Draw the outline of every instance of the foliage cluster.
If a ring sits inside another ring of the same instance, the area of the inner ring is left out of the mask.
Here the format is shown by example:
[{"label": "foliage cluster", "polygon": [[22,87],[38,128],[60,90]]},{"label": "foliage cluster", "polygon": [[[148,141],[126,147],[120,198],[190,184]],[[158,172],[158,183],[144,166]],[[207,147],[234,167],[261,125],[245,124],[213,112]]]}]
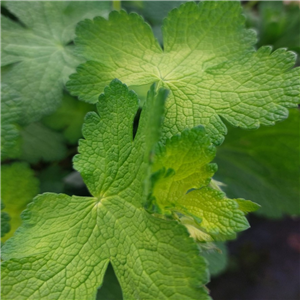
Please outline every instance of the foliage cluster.
[{"label": "foliage cluster", "polygon": [[[44,1],[3,1],[2,29],[1,153],[2,167],[1,189],[2,285],[3,299],[140,299],[210,299],[205,285],[209,280],[209,274],[216,275],[226,267],[226,250],[225,241],[236,238],[237,233],[250,227],[245,215],[255,211],[262,216],[279,218],[285,215],[299,215],[299,112],[298,108],[300,81],[295,52],[299,52],[299,40],[286,38],[286,32],[296,32],[299,24],[299,6],[260,2],[255,10],[248,5],[244,7],[248,26],[257,28],[259,35],[258,50],[256,32],[246,28],[241,3],[233,1],[216,2],[208,1],[194,2],[132,1],[121,3],[127,11],[112,11],[112,3],[104,1]],[[78,155],[76,147],[79,139]]]}]

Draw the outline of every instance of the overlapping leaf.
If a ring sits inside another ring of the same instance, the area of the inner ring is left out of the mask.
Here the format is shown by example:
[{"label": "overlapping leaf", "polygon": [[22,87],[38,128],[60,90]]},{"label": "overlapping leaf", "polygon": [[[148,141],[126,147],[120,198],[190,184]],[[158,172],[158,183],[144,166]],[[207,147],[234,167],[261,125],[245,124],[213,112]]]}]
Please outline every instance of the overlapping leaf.
[{"label": "overlapping leaf", "polygon": [[64,136],[68,141],[69,143],[73,144],[78,142],[78,139],[82,137],[81,130],[84,118],[87,112],[94,110],[94,106],[84,102],[80,101],[69,95],[65,93],[62,100],[61,106],[51,115],[47,116],[43,119],[43,123],[52,129],[62,131]]},{"label": "overlapping leaf", "polygon": [[[237,201],[225,197],[224,193],[209,186],[211,178],[216,170],[216,164],[209,164],[213,159],[215,155],[215,148],[212,144],[203,127],[197,127],[193,129],[185,131],[180,136],[176,136],[166,142],[166,146],[159,145],[156,150],[156,154],[153,166],[153,171],[156,172],[154,179],[153,198],[153,205],[157,207],[158,211],[163,214],[170,214],[175,213],[188,228],[193,236],[202,241],[221,240],[234,237],[235,233],[247,229],[249,226],[242,208],[240,208]],[[246,200],[238,200],[242,202]]]},{"label": "overlapping leaf", "polygon": [[284,1],[260,1],[258,4],[258,10],[250,9],[245,6],[245,12],[247,16],[247,22],[249,27],[255,28],[258,32],[259,41],[258,42],[258,46],[267,45],[271,45],[276,49],[282,47],[286,47],[290,50],[295,51],[298,55],[298,61],[299,63],[300,45],[300,33],[299,29],[300,25],[300,10],[299,5],[295,2],[288,3]]},{"label": "overlapping leaf", "polygon": [[155,96],[154,85],[148,95],[147,103],[142,112],[134,141],[132,126],[138,106],[137,96],[115,79],[105,90],[97,106],[99,114],[91,113],[86,117],[83,132],[85,139],[80,141],[79,154],[75,159],[75,167],[82,175],[93,197],[79,197],[47,193],[37,197],[23,214],[23,225],[12,239],[5,243],[2,254],[4,260],[2,274],[2,287],[3,299],[30,299],[43,298],[68,299],[95,299],[97,289],[102,283],[108,263],[112,264],[122,289],[124,299],[210,299],[202,285],[207,282],[206,263],[199,255],[197,247],[183,226],[173,221],[156,218],[145,211],[143,205],[148,194],[145,182],[149,175],[148,155],[154,141],[157,137],[163,104],[166,97],[166,90],[159,90]]},{"label": "overlapping leaf", "polygon": [[299,179],[300,163],[299,159],[300,147],[299,143],[300,139],[299,127],[300,123],[300,114],[298,109],[290,110],[290,116],[286,121],[271,127],[263,127],[256,131],[242,131],[237,128],[230,128],[229,133],[225,142],[220,148],[216,160],[221,169],[215,176],[226,184],[225,191],[232,197],[240,196],[249,198],[261,205],[261,207],[256,213],[271,217],[279,217],[285,214],[296,215],[300,215],[300,207],[299,203],[300,193]]},{"label": "overlapping leaf", "polygon": [[287,108],[295,106],[299,100],[299,68],[291,70],[295,62],[295,54],[284,49],[279,49],[272,53],[271,48],[263,47],[256,52],[253,47],[256,40],[254,32],[245,29],[240,3],[233,1],[202,1],[198,4],[189,2],[171,11],[165,21],[162,29],[164,41],[162,49],[154,37],[150,27],[136,14],[128,14],[123,11],[110,13],[109,20],[99,17],[92,20],[86,20],[80,23],[77,29],[77,53],[88,61],[81,65],[68,83],[69,90],[83,100],[93,103],[97,101],[98,91],[114,78],[118,78],[130,85],[142,85],[157,82],[171,91],[167,104],[163,131],[166,138],[183,130],[200,124],[204,125],[214,142],[218,144],[223,141],[226,128],[220,117],[234,125],[244,128],[256,128],[261,124],[270,125],[287,117]]},{"label": "overlapping leaf", "polygon": [[20,133],[22,138],[21,147],[21,154],[20,158],[30,163],[36,163],[42,160],[46,162],[52,161],[59,160],[63,159],[67,154],[67,150],[65,145],[63,136],[59,133],[53,131],[42,124],[38,122],[37,123],[33,123],[23,128]]},{"label": "overlapping leaf", "polygon": [[20,102],[20,98],[17,93],[8,88],[6,85],[2,85],[1,90],[1,159],[11,158],[15,158],[19,157],[21,152],[20,147],[21,143],[20,130],[18,124],[22,111],[21,103]]},{"label": "overlapping leaf", "polygon": [[4,212],[2,211],[4,208],[5,207],[2,201],[1,202],[1,238],[5,236],[10,230],[10,217],[7,212]]},{"label": "overlapping leaf", "polygon": [[3,165],[1,168],[1,200],[5,206],[2,212],[8,213],[10,218],[9,222],[10,230],[8,234],[6,234],[2,241],[5,241],[13,235],[16,230],[21,224],[21,212],[25,209],[27,204],[38,194],[39,188],[38,186],[39,184],[38,180],[34,177],[34,173],[30,168],[28,164],[24,163],[17,162],[10,165]]},{"label": "overlapping leaf", "polygon": [[2,66],[13,64],[11,68],[5,74],[2,78],[3,82],[13,85],[13,88],[22,95],[22,117],[19,121],[23,123],[27,123],[38,120],[43,115],[54,111],[60,103],[62,97],[63,87],[68,78],[80,61],[73,53],[73,45],[68,45],[74,39],[75,24],[82,19],[108,14],[109,2],[89,1],[80,2],[64,1],[7,1],[5,4],[7,9],[21,22],[15,22],[5,17],[2,17],[1,24],[1,33],[2,51],[1,62]]}]

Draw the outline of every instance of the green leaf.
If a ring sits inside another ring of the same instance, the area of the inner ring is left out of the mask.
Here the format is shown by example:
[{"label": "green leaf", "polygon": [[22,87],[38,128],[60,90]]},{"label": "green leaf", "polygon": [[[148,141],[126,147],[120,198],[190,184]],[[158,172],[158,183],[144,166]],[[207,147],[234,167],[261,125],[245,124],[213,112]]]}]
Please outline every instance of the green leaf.
[{"label": "green leaf", "polygon": [[195,237],[198,239],[207,241],[216,240],[222,240],[234,237],[236,232],[247,229],[249,225],[245,217],[243,212],[236,201],[226,198],[224,193],[209,186],[210,180],[217,168],[215,164],[209,164],[213,159],[215,155],[215,149],[210,140],[203,127],[197,127],[193,129],[184,131],[180,136],[175,136],[171,139],[166,141],[166,146],[159,144],[156,150],[156,156],[154,160],[153,169],[156,173],[154,177],[153,197],[152,202],[162,214],[170,214],[175,213],[189,229],[192,236],[196,233],[194,227],[200,230],[202,234]]},{"label": "green leaf", "polygon": [[167,16],[170,11],[175,8],[180,6],[184,1],[123,1],[121,6],[127,10],[125,11],[131,12],[135,12],[141,15],[145,18],[145,21],[151,25],[154,34],[160,43],[164,40],[163,39],[161,29],[163,23],[163,19]]},{"label": "green leaf", "polygon": [[21,159],[33,164],[38,162],[42,160],[46,162],[59,160],[63,159],[66,155],[66,147],[64,143],[64,139],[60,133],[56,133],[44,126],[40,123],[33,123],[23,128],[21,132],[22,140],[22,150]]},{"label": "green leaf", "polygon": [[5,234],[9,232],[10,230],[10,217],[8,213],[2,211],[5,207],[5,206],[1,200],[1,238],[5,236]]},{"label": "green leaf", "polygon": [[286,121],[271,127],[263,127],[256,131],[242,131],[236,128],[230,128],[229,133],[224,144],[219,148],[216,160],[220,168],[216,177],[226,184],[225,190],[228,195],[232,197],[240,196],[252,199],[262,206],[256,213],[266,216],[278,218],[286,214],[295,215],[300,215],[299,200],[300,194],[299,177],[300,163],[299,159],[300,147],[299,143],[300,137],[299,131],[300,121],[300,114],[298,109],[290,110],[290,116]]},{"label": "green leaf", "polygon": [[38,120],[42,115],[51,113],[59,106],[62,97],[63,87],[67,80],[69,75],[73,72],[80,61],[73,53],[73,46],[68,44],[74,39],[75,26],[77,22],[86,18],[91,18],[97,15],[104,15],[108,12],[109,6],[109,2],[94,1],[90,2],[51,1],[46,2],[34,1],[7,1],[6,7],[21,23],[13,21],[5,17],[2,17],[1,24],[1,33],[2,51],[1,62],[2,66],[13,64],[11,68],[2,79],[5,83],[13,84],[14,89],[22,95],[22,117],[20,121],[24,124]]},{"label": "green leaf", "polygon": [[20,97],[6,86],[7,85],[2,85],[1,90],[1,160],[9,158],[16,158],[20,156],[20,149],[21,141],[18,123],[22,110],[20,101]]},{"label": "green leaf", "polygon": [[140,12],[144,7],[144,2],[147,2],[142,0],[133,1],[129,0],[131,1],[124,1],[121,3],[121,7],[124,8],[130,12],[134,11],[135,12]]},{"label": "green leaf", "polygon": [[27,204],[38,194],[39,188],[38,189],[39,184],[38,180],[34,176],[34,172],[30,169],[29,165],[25,163],[16,162],[10,165],[2,165],[1,176],[1,195],[2,201],[5,206],[3,210],[4,212],[8,213],[11,219],[9,223],[11,228],[10,232],[1,240],[5,241],[10,238],[21,224],[21,212],[25,209]]},{"label": "green leaf", "polygon": [[42,193],[47,192],[51,192],[60,193],[64,191],[64,183],[63,178],[67,176],[69,173],[68,171],[64,170],[61,166],[57,165],[51,165],[48,167],[43,169],[38,175],[38,176],[40,183],[40,192]]},{"label": "green leaf", "polygon": [[207,249],[201,248],[201,254],[208,262],[209,271],[212,276],[216,276],[219,275],[225,271],[228,263],[228,250],[226,244],[222,242],[215,242],[215,246],[213,248],[209,249],[210,248]]},{"label": "green leaf", "polygon": [[93,112],[87,115],[83,129],[84,140],[80,140],[79,153],[74,159],[75,167],[81,174],[93,197],[79,197],[48,193],[38,196],[23,214],[23,225],[12,239],[6,242],[3,249],[2,292],[6,299],[32,299],[41,298],[70,299],[95,299],[98,286],[102,285],[104,275],[110,261],[112,265],[122,289],[124,299],[210,299],[203,286],[207,281],[206,263],[199,255],[197,247],[184,227],[174,221],[156,218],[145,211],[142,204],[145,203],[148,192],[146,182],[149,172],[148,154],[149,144],[155,139],[148,136],[150,126],[153,136],[157,136],[160,126],[160,118],[152,118],[158,106],[163,107],[166,95],[165,89],[155,93],[155,86],[152,86],[147,102],[142,111],[137,132],[134,139],[132,127],[134,118],[138,108],[137,95],[115,79],[100,97],[97,107],[99,115]]},{"label": "green leaf", "polygon": [[171,10],[178,7],[183,3],[187,1],[142,1],[143,7],[142,13],[149,22],[154,25],[162,25],[163,23],[164,18],[166,18]]},{"label": "green leaf", "polygon": [[73,97],[65,93],[62,100],[61,106],[51,115],[47,116],[43,119],[43,123],[52,129],[62,131],[64,136],[68,142],[72,144],[77,143],[82,136],[82,131],[81,131],[84,118],[87,112],[94,110],[94,106],[84,102],[79,101]]},{"label": "green leaf", "polygon": [[[258,4],[258,12],[252,10],[251,13],[258,15],[257,22],[251,22],[250,26],[254,27],[258,30],[259,34],[258,33],[259,38],[258,45],[260,46],[265,44],[272,45],[276,49],[282,47],[288,47],[288,49],[297,52],[298,56],[300,53],[300,33],[299,29],[300,25],[300,9],[298,3],[292,3],[288,4],[281,1],[260,1]],[[247,14],[250,14],[249,10]]]},{"label": "green leaf", "polygon": [[248,214],[250,212],[254,212],[258,210],[261,206],[256,203],[253,202],[248,200],[242,199],[235,199],[235,200],[238,204],[239,209],[245,213],[246,214]]},{"label": "green leaf", "polygon": [[254,32],[244,28],[244,18],[241,13],[241,4],[236,1],[202,1],[198,4],[189,2],[171,11],[165,20],[162,30],[164,38],[163,51],[154,37],[150,27],[136,14],[128,14],[123,11],[110,13],[109,20],[99,17],[92,20],[85,20],[78,25],[76,42],[78,54],[85,58],[87,62],[79,66],[76,74],[71,75],[67,86],[72,95],[78,95],[80,99],[92,103],[96,102],[100,90],[115,77],[131,85],[143,85],[157,82],[171,91],[167,102],[163,132],[167,138],[184,130],[201,124],[205,126],[214,143],[219,144],[223,141],[226,128],[221,117],[234,125],[244,128],[257,128],[260,124],[271,125],[287,117],[287,108],[296,106],[299,99],[299,68],[291,70],[295,62],[295,54],[282,49],[272,52],[270,47],[262,47],[256,52],[253,47],[256,40]]}]

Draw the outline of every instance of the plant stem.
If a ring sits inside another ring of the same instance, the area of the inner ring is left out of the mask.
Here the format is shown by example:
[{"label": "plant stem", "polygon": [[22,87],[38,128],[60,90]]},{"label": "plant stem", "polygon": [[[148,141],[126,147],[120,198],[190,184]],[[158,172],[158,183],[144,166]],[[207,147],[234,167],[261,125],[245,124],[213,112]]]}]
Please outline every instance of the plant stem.
[{"label": "plant stem", "polygon": [[116,10],[120,10],[121,8],[121,0],[112,0],[113,2],[113,9]]}]

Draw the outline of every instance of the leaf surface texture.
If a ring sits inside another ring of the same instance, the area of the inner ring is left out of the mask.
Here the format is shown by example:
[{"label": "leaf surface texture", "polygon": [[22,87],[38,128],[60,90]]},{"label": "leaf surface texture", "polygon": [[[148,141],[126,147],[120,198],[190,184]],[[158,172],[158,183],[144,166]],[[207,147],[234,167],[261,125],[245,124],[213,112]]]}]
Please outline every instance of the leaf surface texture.
[{"label": "leaf surface texture", "polygon": [[79,24],[75,41],[77,48],[76,52],[88,61],[78,67],[77,72],[71,76],[67,86],[71,92],[87,102],[96,103],[100,90],[114,78],[118,78],[129,85],[144,85],[156,82],[171,91],[167,102],[163,132],[164,137],[169,137],[182,131],[200,124],[204,125],[216,145],[222,142],[227,131],[221,117],[234,125],[244,128],[257,128],[260,124],[271,125],[287,117],[287,108],[295,106],[299,100],[299,67],[291,70],[295,62],[295,54],[282,49],[272,52],[270,47],[262,47],[256,52],[253,47],[256,41],[255,33],[245,28],[240,3],[235,1],[202,1],[198,4],[189,2],[170,12],[163,25],[163,50],[154,37],[150,27],[136,14],[128,14],[124,11],[111,13],[108,20],[98,17],[93,20],[85,20]]},{"label": "leaf surface texture", "polygon": [[95,1],[89,2],[78,1],[74,2],[62,1],[7,1],[4,6],[21,22],[15,22],[7,18],[2,16],[1,23],[1,47],[2,51],[1,56],[1,66],[12,66],[2,77],[2,81],[12,86],[16,91],[22,95],[22,118],[19,120],[24,124],[39,120],[41,116],[53,112],[60,104],[63,94],[63,88],[69,76],[80,62],[73,52],[74,46],[70,44],[74,38],[75,26],[77,22],[86,18],[91,18],[97,15],[103,15],[107,14],[109,7],[109,2],[99,2]]},{"label": "leaf surface texture", "polygon": [[2,274],[2,287],[3,299],[34,299],[38,298],[73,299],[95,299],[97,290],[102,283],[107,266],[111,262],[122,289],[124,299],[209,299],[206,290],[202,287],[207,281],[206,263],[198,254],[197,246],[189,236],[185,228],[174,221],[156,218],[145,211],[142,204],[146,201],[147,189],[146,179],[149,175],[148,151],[158,134],[161,118],[153,117],[161,113],[167,93],[161,88],[156,95],[154,85],[148,95],[147,105],[143,109],[136,135],[133,141],[132,125],[138,106],[137,95],[115,79],[100,97],[97,107],[98,113],[93,112],[87,115],[83,130],[84,140],[80,141],[79,152],[74,161],[75,167],[81,174],[93,197],[79,197],[48,193],[38,196],[23,214],[23,224],[14,237],[5,243],[2,253],[4,260]]},{"label": "leaf surface texture", "polygon": [[230,197],[240,196],[249,198],[261,205],[257,213],[268,217],[279,218],[286,214],[293,215],[300,215],[299,201],[300,195],[299,175],[300,167],[300,144],[299,146],[300,135],[299,131],[300,125],[300,114],[298,109],[291,109],[289,118],[283,122],[271,127],[263,127],[256,131],[242,131],[237,128],[230,128],[229,133],[225,142],[219,149],[216,161],[221,169],[217,172],[216,177],[227,185],[223,188]]}]

